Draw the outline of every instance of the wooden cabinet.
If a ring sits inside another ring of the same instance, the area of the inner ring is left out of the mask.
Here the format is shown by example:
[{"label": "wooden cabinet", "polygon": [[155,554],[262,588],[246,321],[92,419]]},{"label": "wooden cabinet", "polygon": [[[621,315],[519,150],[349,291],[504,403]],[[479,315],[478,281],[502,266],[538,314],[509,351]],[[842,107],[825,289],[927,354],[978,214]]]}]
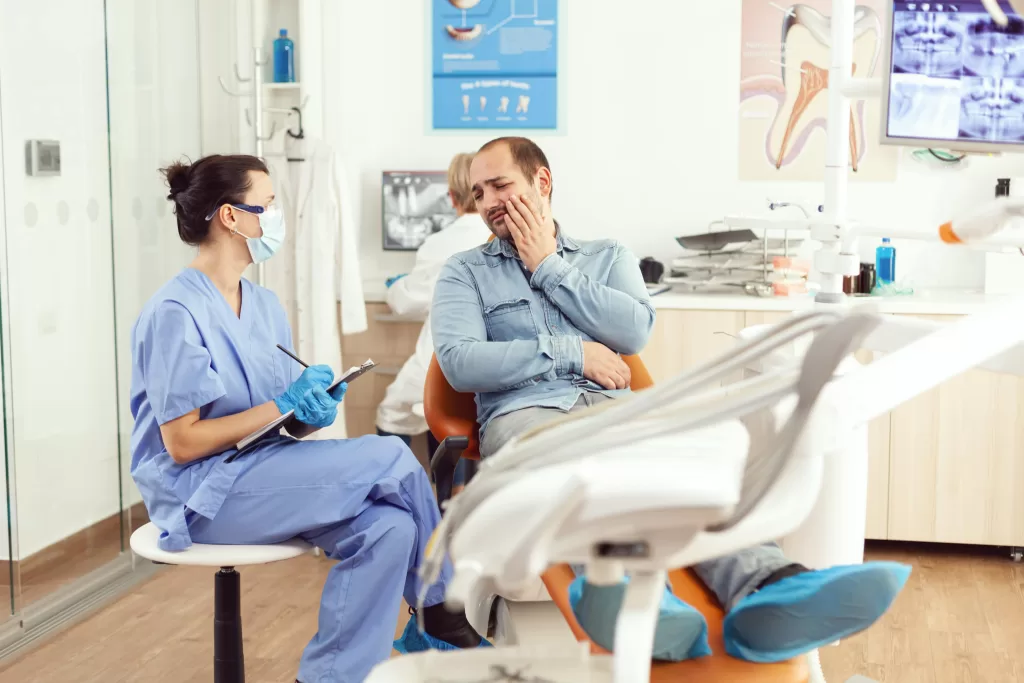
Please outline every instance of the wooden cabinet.
[{"label": "wooden cabinet", "polygon": [[[890,499],[888,527],[889,539],[1011,546],[1024,546],[1024,396],[1024,379],[975,369],[957,377],[893,410],[889,478]],[[942,317],[928,316],[934,320],[949,320]]]},{"label": "wooden cabinet", "polygon": [[648,344],[640,355],[642,360],[656,382],[667,380],[686,370],[723,353],[736,343],[736,337],[745,324],[745,315],[743,311],[706,311],[658,310],[655,326]]}]

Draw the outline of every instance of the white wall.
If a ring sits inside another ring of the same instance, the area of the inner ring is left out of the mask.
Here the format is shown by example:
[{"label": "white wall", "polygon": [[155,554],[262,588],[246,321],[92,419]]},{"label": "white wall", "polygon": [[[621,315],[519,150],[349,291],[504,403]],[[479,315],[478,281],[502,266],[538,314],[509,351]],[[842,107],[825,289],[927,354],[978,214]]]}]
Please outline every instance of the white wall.
[{"label": "white wall", "polygon": [[[567,135],[536,137],[553,164],[556,215],[570,233],[581,238],[616,237],[642,257],[650,255],[668,262],[677,251],[673,236],[701,231],[727,213],[765,212],[766,198],[821,202],[821,183],[739,182],[737,175],[741,0],[706,2],[663,0],[646,3],[636,26],[628,27],[620,0],[575,0],[563,17],[567,24],[566,51]],[[408,269],[412,255],[380,250],[379,173],[386,168],[445,168],[453,152],[476,150],[491,134],[428,135],[425,88],[429,87],[424,3],[419,0],[377,0],[373,2],[325,2],[325,133],[344,156],[359,184],[363,266],[369,276],[379,278]],[[1024,163],[1019,156],[998,159],[976,158],[964,172],[934,171],[903,156],[897,183],[851,184],[851,204],[854,219],[931,231],[958,211],[993,194],[996,177],[1024,175]],[[896,243],[901,273],[911,274],[915,287],[982,287],[985,262],[979,255],[937,246]],[[383,34],[368,27],[388,26]]]},{"label": "white wall", "polygon": [[[16,485],[17,557],[24,557],[119,510],[113,298],[107,136],[103,0],[0,0],[0,115],[3,119],[4,194],[6,215],[6,281],[10,295],[3,322],[10,329],[11,353],[6,364],[12,383],[13,434],[8,434]],[[23,146],[29,139],[53,139],[61,142],[62,174],[58,177],[26,177]]]}]

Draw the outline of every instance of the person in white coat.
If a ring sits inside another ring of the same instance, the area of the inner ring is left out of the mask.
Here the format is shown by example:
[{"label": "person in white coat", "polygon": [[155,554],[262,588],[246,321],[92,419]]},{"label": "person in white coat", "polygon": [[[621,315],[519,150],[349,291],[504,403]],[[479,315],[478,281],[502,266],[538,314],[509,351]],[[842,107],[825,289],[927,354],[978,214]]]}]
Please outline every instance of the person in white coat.
[{"label": "person in white coat", "polygon": [[[449,195],[458,217],[446,228],[429,236],[417,251],[415,265],[411,272],[388,279],[387,302],[394,313],[401,315],[424,315],[428,317],[419,336],[414,353],[404,365],[387,391],[384,400],[379,404],[376,419],[377,434],[397,436],[410,444],[412,435],[427,432],[430,455],[437,449],[437,442],[430,433],[421,409],[426,374],[433,352],[429,315],[435,283],[446,261],[455,254],[485,243],[491,234],[485,223],[476,211],[469,178],[472,155],[461,153],[452,158],[448,171]],[[464,467],[461,463],[456,473],[456,485],[464,480]]]}]

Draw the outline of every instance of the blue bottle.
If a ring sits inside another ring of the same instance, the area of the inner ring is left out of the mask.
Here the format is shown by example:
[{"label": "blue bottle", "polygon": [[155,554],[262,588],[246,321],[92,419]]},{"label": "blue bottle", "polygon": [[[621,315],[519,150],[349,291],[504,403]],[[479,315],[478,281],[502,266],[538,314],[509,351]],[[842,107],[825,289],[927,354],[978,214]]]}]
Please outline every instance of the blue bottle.
[{"label": "blue bottle", "polygon": [[288,83],[295,82],[294,45],[292,40],[288,38],[286,29],[280,29],[278,38],[273,42],[273,80],[277,83]]},{"label": "blue bottle", "polygon": [[892,284],[895,279],[895,265],[896,255],[894,247],[891,246],[889,238],[883,238],[881,245],[876,248],[876,273],[878,284]]}]

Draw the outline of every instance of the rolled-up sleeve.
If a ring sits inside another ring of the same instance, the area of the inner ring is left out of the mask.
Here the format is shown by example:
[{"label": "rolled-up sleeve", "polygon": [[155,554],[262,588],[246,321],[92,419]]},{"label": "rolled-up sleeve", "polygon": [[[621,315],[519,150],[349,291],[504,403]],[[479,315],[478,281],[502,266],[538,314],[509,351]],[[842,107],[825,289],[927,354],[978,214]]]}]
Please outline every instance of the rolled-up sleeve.
[{"label": "rolled-up sleeve", "polygon": [[212,360],[193,318],[185,307],[177,303],[168,301],[160,305],[154,312],[144,331],[141,347],[142,352],[141,363],[146,394],[158,423],[162,425],[200,408],[225,395],[225,387],[212,364]]}]

